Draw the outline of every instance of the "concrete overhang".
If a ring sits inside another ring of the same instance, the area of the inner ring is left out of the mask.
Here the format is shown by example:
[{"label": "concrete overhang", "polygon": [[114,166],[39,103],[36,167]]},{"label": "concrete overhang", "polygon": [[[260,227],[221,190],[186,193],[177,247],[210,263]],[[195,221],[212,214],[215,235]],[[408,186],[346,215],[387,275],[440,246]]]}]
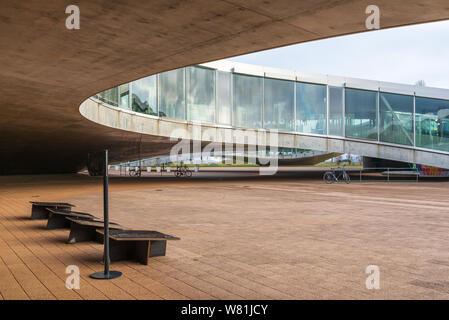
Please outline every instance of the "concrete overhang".
[{"label": "concrete overhang", "polygon": [[[115,159],[131,159],[142,153],[161,152],[163,144],[155,144],[154,137],[139,133],[114,129],[86,120],[79,112],[79,105],[90,96],[102,90],[152,74],[181,67],[271,48],[341,35],[365,31],[366,8],[372,1],[336,0],[280,0],[264,1],[250,0],[130,1],[120,0],[107,2],[98,0],[75,1],[81,12],[81,29],[68,31],[65,26],[67,2],[56,0],[41,1],[1,1],[0,6],[0,173],[76,172],[85,165],[88,152],[108,148]],[[386,28],[449,19],[449,3],[445,0],[420,1],[416,0],[380,0],[375,3],[381,9],[381,28]]]}]

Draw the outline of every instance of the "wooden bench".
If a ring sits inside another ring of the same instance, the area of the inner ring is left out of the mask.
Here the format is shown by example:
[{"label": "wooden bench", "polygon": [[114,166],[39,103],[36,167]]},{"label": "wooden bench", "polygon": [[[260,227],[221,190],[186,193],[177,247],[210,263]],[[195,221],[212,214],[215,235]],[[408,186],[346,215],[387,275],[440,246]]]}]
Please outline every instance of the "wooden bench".
[{"label": "wooden bench", "polygon": [[94,216],[90,214],[81,212],[69,211],[60,210],[54,209],[48,209],[49,213],[47,225],[47,229],[51,229],[70,228],[71,222],[66,218],[73,218],[81,220],[90,220],[99,219]]},{"label": "wooden bench", "polygon": [[43,202],[29,201],[32,205],[31,218],[32,220],[43,219],[47,219],[49,215],[48,208],[53,209],[68,211],[71,211],[71,208],[75,206],[69,203],[57,202]]},{"label": "wooden bench", "polygon": [[[167,240],[180,240],[180,238],[154,231],[138,230],[110,230],[109,235],[109,242],[110,248],[109,250],[111,262],[123,260],[136,260],[147,266],[149,257],[161,256],[165,256],[166,252],[166,244]],[[104,230],[97,230],[97,233],[104,235]]]},{"label": "wooden bench", "polygon": [[[104,229],[104,221],[100,220],[82,220],[74,218],[67,217],[66,219],[71,222],[70,228],[70,232],[69,237],[67,243],[73,244],[74,243],[86,241],[95,241],[101,243],[104,241],[104,236],[96,232],[97,229]],[[109,222],[109,227],[111,230],[114,229],[123,230],[127,228],[113,222]]]}]

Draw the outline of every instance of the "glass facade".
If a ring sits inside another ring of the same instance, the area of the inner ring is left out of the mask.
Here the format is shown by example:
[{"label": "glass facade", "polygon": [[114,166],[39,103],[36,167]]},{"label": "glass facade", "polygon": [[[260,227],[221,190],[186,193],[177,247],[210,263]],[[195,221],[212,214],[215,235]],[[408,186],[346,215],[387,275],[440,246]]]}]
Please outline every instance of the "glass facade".
[{"label": "glass facade", "polygon": [[114,106],[118,106],[118,87],[114,87],[114,88],[109,89],[99,93],[97,96],[98,96],[98,99],[106,103]]},{"label": "glass facade", "polygon": [[185,120],[186,113],[185,112],[186,107],[185,102],[185,80],[185,69],[177,69],[166,72],[159,74],[159,84],[160,88],[159,92],[159,116],[171,118],[176,119]]},{"label": "glass facade", "polygon": [[409,145],[413,145],[413,96],[385,93],[380,93],[380,119],[379,128],[380,126],[379,137],[380,141],[398,144]]},{"label": "glass facade", "polygon": [[325,85],[305,83],[296,83],[296,131],[305,133],[322,134],[326,134],[326,124],[327,104],[326,100],[327,94],[327,90]]},{"label": "glass facade", "polygon": [[378,140],[377,116],[378,92],[372,91],[368,91],[357,89],[353,89],[345,88],[345,137],[373,140]]},{"label": "glass facade", "polygon": [[118,87],[119,95],[119,106],[122,108],[126,109],[130,109],[130,105],[129,88],[129,84],[123,84],[125,85],[121,85]]},{"label": "glass facade", "polygon": [[131,83],[131,87],[132,99],[131,98],[132,106],[132,110],[138,112],[153,115],[157,115],[157,89],[156,91],[157,76],[150,76],[145,78],[134,81]]},{"label": "glass facade", "polygon": [[233,110],[233,125],[239,127],[258,128],[262,128],[262,78],[260,77],[250,76],[238,74],[233,74],[233,93],[234,97]]},{"label": "glass facade", "polygon": [[415,113],[416,129],[416,146],[419,147],[445,151],[449,151],[449,101],[445,100],[426,98],[420,97],[416,97]]},{"label": "glass facade", "polygon": [[294,82],[289,81],[266,78],[264,80],[264,128],[271,129],[275,129],[293,131],[294,119]]},{"label": "glass facade", "polygon": [[238,127],[274,129],[310,134],[341,136],[444,151],[449,152],[449,100],[351,88],[346,88],[286,80],[221,71],[200,66],[194,66],[174,70],[147,77],[100,92],[95,97],[107,104],[141,113],[174,119],[231,125]]},{"label": "glass facade", "polygon": [[210,122],[215,122],[215,70],[198,67],[189,67],[186,69],[187,89],[186,87],[187,95],[187,120],[192,120]]},{"label": "glass facade", "polygon": [[218,112],[217,119],[217,123],[227,125],[231,125],[231,116],[232,112],[231,107],[232,109],[231,100],[231,73],[219,71],[217,71],[217,108]]},{"label": "glass facade", "polygon": [[328,134],[336,136],[344,136],[344,122],[343,111],[344,113],[343,106],[343,88],[339,87],[333,87],[329,86],[328,92],[329,96],[329,105]]}]

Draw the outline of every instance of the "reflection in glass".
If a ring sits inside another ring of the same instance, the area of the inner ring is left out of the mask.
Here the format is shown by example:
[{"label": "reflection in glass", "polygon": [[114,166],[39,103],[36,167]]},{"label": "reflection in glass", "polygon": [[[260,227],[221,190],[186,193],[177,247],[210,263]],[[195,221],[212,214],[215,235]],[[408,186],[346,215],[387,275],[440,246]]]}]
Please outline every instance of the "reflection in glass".
[{"label": "reflection in glass", "polygon": [[[148,77],[98,93],[95,97],[108,104],[142,113],[184,120],[197,120],[241,127],[275,129],[317,134],[326,134],[326,124],[330,135],[373,140],[378,140],[384,142],[412,146],[415,139],[417,147],[449,151],[449,101],[445,100],[420,97],[416,98],[416,114],[413,120],[413,96],[357,89],[328,86],[328,98],[325,85],[297,82],[224,72],[197,66],[175,70]],[[329,119],[326,120],[327,104],[327,97]],[[413,133],[414,119],[416,129],[415,138]],[[296,106],[294,101],[296,85]],[[296,109],[296,119],[293,118]],[[188,112],[186,116],[186,105]]]},{"label": "reflection in glass", "polygon": [[445,151],[449,151],[449,101],[445,100],[416,97],[416,104],[415,108],[416,112],[416,146],[419,147],[435,149]]},{"label": "reflection in glass", "polygon": [[118,106],[118,87],[114,87],[114,88],[109,89],[99,93],[97,96],[98,99],[106,103],[114,106]]},{"label": "reflection in glass", "polygon": [[339,87],[333,87],[329,86],[329,127],[328,131],[329,135],[340,136],[344,136],[343,128],[344,129],[343,123],[344,121],[343,114],[343,88]]},{"label": "reflection in glass", "polygon": [[368,91],[356,89],[351,89],[347,88],[345,91],[345,108],[346,122],[345,127],[346,133],[346,137],[358,138],[362,139],[377,140],[378,136],[377,127],[377,103],[378,93],[374,91]]},{"label": "reflection in glass", "polygon": [[326,134],[326,115],[327,111],[326,92],[326,85],[303,83],[298,82],[296,85],[296,129],[298,132],[319,134]]},{"label": "reflection in glass", "polygon": [[409,96],[389,93],[380,93],[380,141],[406,145],[413,145],[413,96]]},{"label": "reflection in glass", "polygon": [[129,88],[129,83],[118,86],[120,87],[119,88],[119,105],[121,108],[130,109]]},{"label": "reflection in glass", "polygon": [[266,78],[264,80],[264,128],[270,129],[289,130],[289,131],[293,130],[294,118],[294,82],[289,81]]},{"label": "reflection in glass", "polygon": [[159,98],[160,103],[159,110],[159,116],[177,119],[185,120],[185,108],[184,85],[184,68],[165,72],[160,74],[159,78],[160,83]]},{"label": "reflection in glass", "polygon": [[187,120],[193,120],[209,122],[214,122],[215,118],[215,70],[198,67],[188,67],[186,71],[187,73],[187,109],[188,111]]},{"label": "reflection in glass", "polygon": [[240,127],[259,128],[261,127],[262,113],[262,79],[263,78],[238,74],[234,74],[233,81],[234,104],[233,105],[233,124]]},{"label": "reflection in glass", "polygon": [[217,122],[220,124],[231,125],[231,74],[227,72],[217,71],[217,103],[218,113]]},{"label": "reflection in glass", "polygon": [[134,81],[131,83],[132,101],[132,110],[138,112],[153,115],[157,115],[157,105],[156,88],[156,84],[157,76],[150,76],[145,78]]}]

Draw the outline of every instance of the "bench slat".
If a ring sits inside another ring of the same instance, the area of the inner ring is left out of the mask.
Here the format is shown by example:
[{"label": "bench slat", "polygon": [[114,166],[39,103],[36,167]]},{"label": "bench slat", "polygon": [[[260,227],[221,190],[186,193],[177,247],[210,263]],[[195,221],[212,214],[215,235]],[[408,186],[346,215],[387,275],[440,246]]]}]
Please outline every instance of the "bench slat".
[{"label": "bench slat", "polygon": [[[157,231],[147,230],[111,230],[109,234],[109,238],[119,241],[135,241],[156,240],[180,240],[180,238],[165,234]],[[104,235],[104,230],[96,230],[103,235]]]},{"label": "bench slat", "polygon": [[36,206],[53,207],[75,207],[75,205],[69,203],[59,202],[46,202],[30,201],[30,203]]},{"label": "bench slat", "polygon": [[[104,226],[104,221],[100,220],[81,220],[67,217],[67,221],[68,220],[74,223],[85,226],[89,226],[103,228]],[[120,224],[113,222],[109,222],[109,226],[110,228],[119,229],[128,229],[125,227],[120,225]]]}]

